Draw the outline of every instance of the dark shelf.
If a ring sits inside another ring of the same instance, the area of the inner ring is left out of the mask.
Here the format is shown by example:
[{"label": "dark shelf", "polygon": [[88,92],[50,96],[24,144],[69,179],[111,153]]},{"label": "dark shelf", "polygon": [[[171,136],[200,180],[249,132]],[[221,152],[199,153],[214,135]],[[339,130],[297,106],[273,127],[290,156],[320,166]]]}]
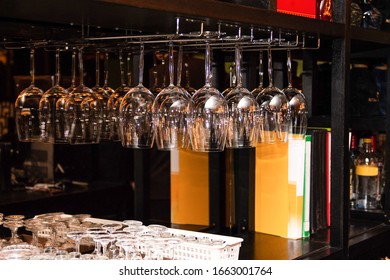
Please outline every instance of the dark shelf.
[{"label": "dark shelf", "polygon": [[[381,131],[385,131],[386,120],[386,116],[356,116],[354,117],[350,117],[349,121],[349,125],[350,129],[355,130],[360,130]],[[316,127],[325,128],[331,128],[331,116],[314,116],[309,119],[308,124],[308,128],[318,128]]]},{"label": "dark shelf", "polygon": [[252,26],[279,28],[295,31],[296,30],[318,34],[319,33],[325,36],[338,37],[343,37],[343,29],[341,24],[331,22],[327,22],[301,17],[278,13],[273,11],[246,6],[221,2],[222,1],[202,0],[196,1],[186,0],[182,1],[160,0],[147,1],[129,0],[117,0],[113,1],[107,0],[100,0],[95,2],[107,3],[111,5],[117,4],[121,5],[125,8],[131,9],[135,7],[148,10],[153,10],[170,13],[171,14],[189,16],[197,18],[202,15],[201,19],[212,19],[224,22],[248,24]]},{"label": "dark shelf", "polygon": [[325,128],[330,128],[331,126],[331,118],[330,116],[322,115],[320,116],[313,116],[309,118],[308,123],[308,128],[318,128],[316,127]]},{"label": "dark shelf", "polygon": [[[164,33],[174,33],[176,29],[176,18],[180,17],[189,19],[202,20],[206,25],[216,29],[217,23],[242,24],[258,28],[291,31],[298,31],[315,34],[321,34],[321,37],[343,37],[343,24],[323,21],[279,13],[273,11],[210,0],[200,0],[196,1],[188,0],[152,0],[148,1],[130,0],[93,0],[89,1],[67,0],[48,1],[42,0],[31,1],[25,0],[4,0],[0,12],[0,18],[7,20],[56,24],[60,24],[64,27],[73,28],[78,25],[86,27],[84,36],[88,37],[88,32],[92,31],[94,27],[101,27],[107,29],[121,30],[123,36],[126,29],[133,34]],[[191,23],[191,28],[197,27],[199,29],[189,31],[199,31],[200,25]],[[25,36],[30,35],[26,32]]]},{"label": "dark shelf", "polygon": [[363,116],[359,117],[351,117],[350,120],[350,128],[354,130],[362,130],[381,131],[385,131],[386,120],[386,116]]},{"label": "dark shelf", "polygon": [[[390,43],[390,32],[373,29],[362,28],[360,27],[351,26],[351,38],[352,40],[361,41],[358,43],[365,42],[372,43],[376,44],[380,44],[388,46]],[[374,47],[371,44],[370,48]]]},{"label": "dark shelf", "polygon": [[363,220],[376,221],[385,222],[386,219],[385,214],[383,210],[371,210],[365,211],[361,210],[351,209],[351,218],[355,220]]},{"label": "dark shelf", "polygon": [[[270,260],[297,259],[303,260],[326,259],[342,259],[340,248],[330,247],[330,229],[326,229],[312,235],[308,238],[293,240],[260,233],[248,233],[244,238],[240,253],[240,259]],[[383,241],[390,244],[390,226],[385,224],[381,221],[368,219],[352,219],[350,229],[350,246],[352,250],[349,257],[351,259],[379,259],[386,251],[390,253],[390,247],[380,249],[376,254],[372,253],[365,255],[361,253],[373,249],[368,247],[374,243],[376,248],[380,247]],[[387,242],[385,238],[389,239]]]},{"label": "dark shelf", "polygon": [[390,226],[380,222],[364,219],[366,220],[354,220],[351,224],[351,237],[349,241],[349,259],[378,260],[390,256]]}]

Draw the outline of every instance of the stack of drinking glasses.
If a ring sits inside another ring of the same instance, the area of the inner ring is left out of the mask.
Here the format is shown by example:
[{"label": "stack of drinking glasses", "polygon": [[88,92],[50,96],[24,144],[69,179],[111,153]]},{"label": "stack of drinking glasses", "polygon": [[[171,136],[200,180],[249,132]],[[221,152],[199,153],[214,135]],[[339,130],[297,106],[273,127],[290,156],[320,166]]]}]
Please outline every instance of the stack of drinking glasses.
[{"label": "stack of drinking glasses", "polygon": [[[68,215],[62,212],[40,214],[28,220],[22,215],[10,215],[4,216],[4,224],[11,232],[11,236],[0,243],[0,259],[71,260],[165,260],[198,258],[195,253],[187,248],[194,247],[202,248],[198,251],[203,253],[207,257],[213,256],[207,251],[211,248],[222,250],[228,245],[222,236],[171,229],[159,224],[144,225],[141,221],[135,220],[114,221],[91,218],[89,214]],[[19,236],[17,230],[22,227],[31,232],[31,236]],[[243,240],[235,238],[239,244]],[[228,254],[233,250],[225,249]],[[3,219],[0,213],[0,222]]]}]

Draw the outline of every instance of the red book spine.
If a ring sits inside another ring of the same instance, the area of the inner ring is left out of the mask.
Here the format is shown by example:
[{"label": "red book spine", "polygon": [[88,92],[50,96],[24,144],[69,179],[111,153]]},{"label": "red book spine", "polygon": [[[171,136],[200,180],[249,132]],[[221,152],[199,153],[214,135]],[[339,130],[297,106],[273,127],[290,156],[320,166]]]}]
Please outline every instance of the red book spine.
[{"label": "red book spine", "polygon": [[331,207],[331,133],[329,130],[326,135],[326,210],[327,226],[330,226],[331,220],[331,215],[330,211]]}]

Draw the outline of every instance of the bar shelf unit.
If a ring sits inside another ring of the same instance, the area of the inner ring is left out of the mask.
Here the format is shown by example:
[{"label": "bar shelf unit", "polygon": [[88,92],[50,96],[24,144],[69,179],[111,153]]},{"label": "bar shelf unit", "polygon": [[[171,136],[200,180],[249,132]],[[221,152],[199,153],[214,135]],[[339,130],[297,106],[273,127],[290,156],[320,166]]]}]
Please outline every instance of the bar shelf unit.
[{"label": "bar shelf unit", "polygon": [[[284,254],[260,254],[260,258],[289,258],[296,259],[349,258],[361,246],[369,246],[371,240],[390,239],[390,228],[383,224],[374,223],[371,228],[365,225],[353,227],[350,217],[349,203],[348,134],[351,119],[349,115],[349,61],[354,52],[360,52],[388,48],[390,44],[390,36],[387,32],[350,27],[349,22],[350,1],[333,1],[335,23],[277,13],[273,11],[210,0],[151,0],[147,1],[133,0],[91,0],[87,1],[67,0],[46,1],[42,0],[31,1],[25,0],[3,0],[0,12],[0,35],[7,40],[16,36],[20,39],[29,34],[19,29],[24,25],[36,24],[35,30],[38,37],[49,25],[62,29],[62,33],[56,33],[54,37],[60,37],[88,35],[89,28],[103,28],[118,34],[128,29],[135,33],[144,34],[171,32],[175,29],[175,19],[179,17],[203,21],[209,25],[221,23],[250,27],[257,26],[274,30],[287,30],[319,34],[323,43],[327,47],[324,51],[331,54],[332,68],[332,93],[331,114],[328,119],[332,130],[332,149],[331,153],[332,167],[331,227],[317,241],[315,237],[303,241],[299,251],[289,254],[291,245],[298,242],[275,237],[267,237],[260,234],[254,234],[248,237],[248,247],[243,251],[250,252],[243,258],[255,258],[256,244],[264,244],[275,241],[282,246]],[[386,163],[387,186],[390,186],[390,156],[387,154]],[[386,132],[390,131],[390,118],[380,118],[380,126],[384,125]],[[303,91],[310,97],[315,95],[315,90],[309,83]],[[356,228],[362,228],[362,233],[354,233],[351,237],[351,232],[356,232]],[[387,200],[385,209],[390,210],[390,199]],[[390,137],[388,137],[386,146],[390,151]],[[144,204],[140,203],[140,215],[142,215]],[[389,52],[383,52],[390,62]],[[366,120],[365,126],[369,127],[371,120]],[[86,33],[80,34],[80,25]],[[387,189],[386,193],[389,198],[390,193]],[[139,172],[146,172],[140,168]]]}]

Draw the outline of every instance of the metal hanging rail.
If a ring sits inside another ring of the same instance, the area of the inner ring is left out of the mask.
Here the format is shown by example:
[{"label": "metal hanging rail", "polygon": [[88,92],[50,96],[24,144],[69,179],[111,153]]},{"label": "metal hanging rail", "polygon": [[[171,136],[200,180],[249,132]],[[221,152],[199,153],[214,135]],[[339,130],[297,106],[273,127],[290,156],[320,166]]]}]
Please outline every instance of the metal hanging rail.
[{"label": "metal hanging rail", "polygon": [[[197,48],[204,47],[207,42],[212,48],[230,50],[239,44],[245,51],[257,51],[263,49],[318,49],[320,46],[320,36],[317,34],[311,35],[311,41],[315,41],[316,45],[308,44],[308,34],[297,32],[285,32],[279,29],[276,35],[274,30],[261,28],[250,27],[249,34],[244,34],[243,27],[236,25],[231,25],[218,23],[215,30],[205,31],[205,22],[187,19],[183,19],[188,22],[199,24],[199,30],[192,32],[183,32],[181,24],[182,18],[176,18],[176,27],[174,33],[160,34],[148,34],[142,35],[136,34],[113,36],[89,37],[89,28],[87,25],[87,36],[85,36],[85,26],[81,24],[81,37],[74,40],[66,41],[44,40],[36,40],[15,42],[4,40],[2,44],[7,49],[44,48],[47,50],[59,48],[64,51],[80,47],[96,49],[103,49],[106,51],[122,49],[132,49],[136,45],[142,44],[151,46],[166,45],[170,43],[177,44],[187,48]],[[232,29],[233,31],[222,30],[224,27]]]}]

